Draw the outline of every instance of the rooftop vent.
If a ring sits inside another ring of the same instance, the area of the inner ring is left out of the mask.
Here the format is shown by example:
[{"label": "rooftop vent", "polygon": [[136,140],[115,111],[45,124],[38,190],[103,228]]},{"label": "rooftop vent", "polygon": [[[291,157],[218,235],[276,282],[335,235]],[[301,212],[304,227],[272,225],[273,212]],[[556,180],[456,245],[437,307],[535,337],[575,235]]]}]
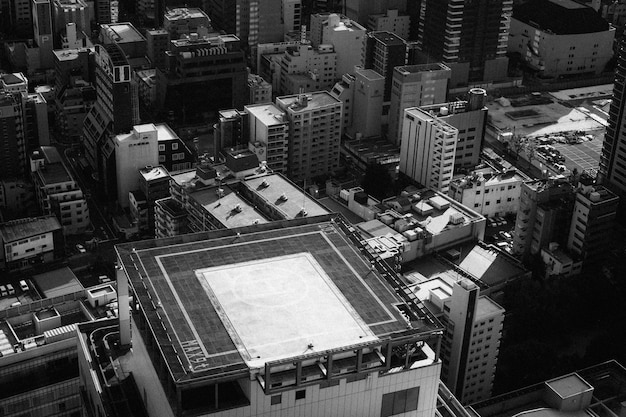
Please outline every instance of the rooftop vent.
[{"label": "rooftop vent", "polygon": [[282,201],[287,201],[288,199],[288,198],[285,193],[284,193],[280,195],[279,200]]},{"label": "rooftop vent", "polygon": [[233,208],[232,211],[238,213],[242,212],[242,208],[240,204],[236,204]]}]

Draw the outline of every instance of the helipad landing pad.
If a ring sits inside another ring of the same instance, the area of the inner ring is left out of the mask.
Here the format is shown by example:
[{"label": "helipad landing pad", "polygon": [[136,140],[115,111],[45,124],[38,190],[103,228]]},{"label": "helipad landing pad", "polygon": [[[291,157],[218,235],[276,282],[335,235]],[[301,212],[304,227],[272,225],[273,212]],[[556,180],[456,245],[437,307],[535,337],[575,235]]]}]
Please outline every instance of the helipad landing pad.
[{"label": "helipad landing pad", "polygon": [[310,253],[298,253],[291,255],[196,270],[196,275],[242,356],[250,367],[260,367],[269,361],[376,340],[376,337]]}]

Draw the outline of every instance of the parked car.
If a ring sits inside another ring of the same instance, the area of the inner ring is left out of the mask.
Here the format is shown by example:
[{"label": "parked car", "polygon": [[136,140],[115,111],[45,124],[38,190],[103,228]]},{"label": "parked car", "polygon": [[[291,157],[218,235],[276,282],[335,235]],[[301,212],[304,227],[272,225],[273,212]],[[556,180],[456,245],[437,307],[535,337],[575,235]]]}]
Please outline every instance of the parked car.
[{"label": "parked car", "polygon": [[26,281],[24,280],[20,280],[19,283],[20,289],[24,292],[25,292],[29,291],[29,287]]},{"label": "parked car", "polygon": [[77,249],[79,253],[85,253],[87,252],[85,248],[82,244],[76,244],[76,249]]},{"label": "parked car", "polygon": [[512,239],[512,235],[508,232],[504,231],[500,231],[499,234],[503,239],[507,239],[508,240]]},{"label": "parked car", "polygon": [[15,290],[12,284],[7,284],[6,286],[8,294],[8,295],[12,295],[15,294]]},{"label": "parked car", "polygon": [[0,285],[0,296],[2,296],[3,297],[8,295],[8,292],[6,286],[2,285]]}]

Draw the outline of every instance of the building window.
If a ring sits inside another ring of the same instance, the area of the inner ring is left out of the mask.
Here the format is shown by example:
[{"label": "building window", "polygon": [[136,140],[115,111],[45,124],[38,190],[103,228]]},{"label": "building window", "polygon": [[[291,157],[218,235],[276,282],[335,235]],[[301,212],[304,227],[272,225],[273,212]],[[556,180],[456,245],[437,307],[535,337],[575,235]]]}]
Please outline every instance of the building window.
[{"label": "building window", "polygon": [[392,393],[384,394],[382,400],[382,404],[381,417],[387,417],[404,413],[417,410],[419,394],[419,387],[398,391]]},{"label": "building window", "polygon": [[295,392],[295,398],[296,400],[305,399],[306,395],[306,391],[304,390],[300,390]]},{"label": "building window", "polygon": [[282,400],[282,394],[278,394],[271,397],[271,405],[274,405],[281,404]]},{"label": "building window", "polygon": [[172,150],[178,150],[178,143],[172,143]]},{"label": "building window", "polygon": [[158,147],[158,151],[162,151],[161,152],[165,151],[165,144],[159,144]]}]

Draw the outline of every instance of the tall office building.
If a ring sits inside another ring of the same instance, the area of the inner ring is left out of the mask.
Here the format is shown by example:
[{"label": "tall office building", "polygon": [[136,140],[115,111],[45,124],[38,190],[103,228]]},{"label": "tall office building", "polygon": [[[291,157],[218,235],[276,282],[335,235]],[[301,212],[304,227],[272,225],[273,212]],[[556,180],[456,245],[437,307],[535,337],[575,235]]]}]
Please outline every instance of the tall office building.
[{"label": "tall office building", "polygon": [[39,48],[40,68],[53,68],[53,39],[52,10],[50,0],[33,0],[32,6],[33,10],[33,24],[34,38],[36,43]]},{"label": "tall office building", "polygon": [[[113,135],[129,132],[139,120],[137,90],[131,78],[131,69],[125,54],[117,44],[95,45],[96,79],[96,101],[85,118],[83,129],[83,145],[85,152],[85,156],[93,171],[103,183],[114,184],[114,181],[108,182],[106,178],[114,175],[113,171],[107,172],[107,166],[111,167],[107,162],[111,157],[113,148],[109,140]],[[115,194],[114,187],[105,190],[112,198]]]},{"label": "tall office building", "polygon": [[485,82],[504,79],[507,75],[508,58],[506,56],[511,13],[513,0],[478,0],[470,2],[463,0],[422,0],[419,23],[418,47],[423,55],[422,59],[426,62],[442,62],[452,69],[451,83],[453,87],[475,82]]},{"label": "tall office building", "polygon": [[91,31],[90,22],[90,5],[84,0],[54,0],[53,9],[54,7],[54,19],[55,45],[61,45],[61,36],[67,36],[67,25],[73,23],[78,38],[82,38],[83,31],[89,35]]},{"label": "tall office building", "polygon": [[159,163],[158,140],[158,130],[154,124],[135,125],[130,133],[117,135],[114,140],[115,148],[115,158],[117,193],[117,200],[119,205],[126,209],[129,205],[129,192],[139,189],[140,179],[139,170],[147,166],[155,166]]},{"label": "tall office building", "polygon": [[407,7],[407,3],[411,3],[416,0],[343,0],[343,9],[348,17],[366,26],[370,15],[385,13],[388,10],[398,10],[403,13]]},{"label": "tall office building", "polygon": [[445,65],[438,63],[433,64],[413,65],[395,67],[393,71],[389,119],[388,140],[399,145],[401,130],[401,122],[406,108],[446,102],[448,87],[450,76],[450,69]]},{"label": "tall office building", "polygon": [[625,111],[626,103],[625,89],[626,81],[626,40],[622,40],[617,58],[617,62],[612,100],[610,105],[608,121],[600,158],[599,179],[604,183],[613,187],[622,194],[626,191],[626,127],[626,115]]},{"label": "tall office building", "polygon": [[414,291],[419,299],[427,304],[433,313],[439,318],[446,328],[441,346],[442,370],[441,379],[462,403],[467,404],[490,398],[495,374],[505,310],[489,297],[480,294],[479,286],[469,278],[454,279],[449,275],[443,275],[418,283]]},{"label": "tall office building", "polygon": [[367,36],[364,50],[363,63],[364,68],[368,69],[372,69],[382,75],[385,79],[384,102],[390,101],[391,96],[391,90],[394,67],[405,65],[407,57],[407,47],[406,43],[403,39],[392,33],[388,32],[369,32]]},{"label": "tall office building", "polygon": [[289,125],[288,176],[294,181],[302,181],[333,172],[339,168],[339,150],[342,128],[342,103],[326,91],[280,97],[276,98],[276,105],[286,113]]},{"label": "tall office building", "polygon": [[409,108],[404,111],[401,139],[400,162],[399,169],[401,173],[427,187],[433,188],[444,193],[448,192],[453,173],[455,152],[459,131],[453,126],[426,111],[419,108]]},{"label": "tall office building", "polygon": [[356,67],[354,71],[354,89],[352,105],[352,123],[348,130],[348,134],[354,137],[358,134],[364,137],[375,137],[380,136],[381,130],[381,122],[380,117],[383,107],[384,96],[385,78],[377,72],[373,70]]}]

